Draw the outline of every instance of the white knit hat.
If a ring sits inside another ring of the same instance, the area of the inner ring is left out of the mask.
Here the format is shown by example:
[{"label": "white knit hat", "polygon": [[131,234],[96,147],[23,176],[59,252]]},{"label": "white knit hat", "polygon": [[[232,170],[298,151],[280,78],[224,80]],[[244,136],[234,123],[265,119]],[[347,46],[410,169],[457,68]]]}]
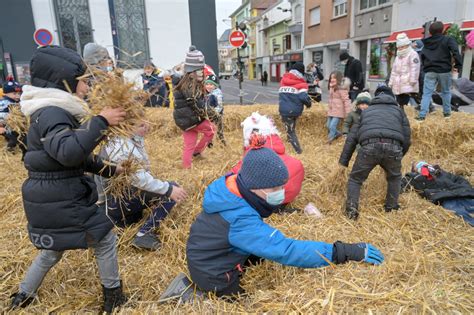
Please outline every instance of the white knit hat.
[{"label": "white knit hat", "polygon": [[407,33],[401,33],[397,35],[396,40],[396,48],[404,46],[411,45],[411,41],[406,34]]}]

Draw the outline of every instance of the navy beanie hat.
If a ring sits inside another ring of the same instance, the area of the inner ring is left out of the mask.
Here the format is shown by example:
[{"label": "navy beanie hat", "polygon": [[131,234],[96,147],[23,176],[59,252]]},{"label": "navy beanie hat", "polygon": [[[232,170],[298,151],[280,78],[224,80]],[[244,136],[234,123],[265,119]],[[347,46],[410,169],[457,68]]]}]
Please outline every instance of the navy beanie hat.
[{"label": "navy beanie hat", "polygon": [[261,148],[256,148],[252,149],[245,155],[239,174],[246,188],[251,189],[261,189],[277,187],[284,185],[288,181],[289,175],[287,167],[278,155],[273,150],[263,147]]},{"label": "navy beanie hat", "polygon": [[380,85],[376,90],[374,94],[375,96],[379,96],[383,94],[387,95],[395,99],[395,95],[393,93],[392,89],[389,87],[385,85]]},{"label": "navy beanie hat", "polygon": [[3,88],[2,86],[3,92],[4,94],[8,93],[21,92],[22,89],[20,84],[17,82],[12,78],[8,78],[8,80],[3,83]]},{"label": "navy beanie hat", "polygon": [[302,76],[305,72],[305,68],[303,63],[301,62],[296,62],[291,68],[291,70],[296,70],[302,74]]}]

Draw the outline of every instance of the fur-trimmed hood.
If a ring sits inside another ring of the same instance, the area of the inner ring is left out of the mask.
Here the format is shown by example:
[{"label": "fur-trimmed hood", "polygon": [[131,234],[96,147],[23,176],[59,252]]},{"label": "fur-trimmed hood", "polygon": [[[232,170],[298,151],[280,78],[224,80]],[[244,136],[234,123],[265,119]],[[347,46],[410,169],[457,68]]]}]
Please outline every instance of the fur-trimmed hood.
[{"label": "fur-trimmed hood", "polygon": [[28,85],[23,86],[23,92],[20,100],[21,110],[25,116],[29,117],[36,111],[44,107],[53,106],[59,107],[65,110],[74,116],[79,121],[83,119],[88,113],[88,107],[86,103],[78,97],[60,89],[52,88],[41,88]]}]

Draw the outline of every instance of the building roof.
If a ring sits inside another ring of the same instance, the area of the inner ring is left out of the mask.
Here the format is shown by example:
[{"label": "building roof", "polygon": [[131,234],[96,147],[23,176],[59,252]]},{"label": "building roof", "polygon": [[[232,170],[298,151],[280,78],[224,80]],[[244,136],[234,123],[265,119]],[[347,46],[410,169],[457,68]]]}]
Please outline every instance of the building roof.
[{"label": "building roof", "polygon": [[251,0],[251,9],[257,9],[264,10],[276,3],[279,0]]},{"label": "building roof", "polygon": [[228,42],[230,33],[232,29],[226,29],[222,34],[219,39],[219,42]]}]

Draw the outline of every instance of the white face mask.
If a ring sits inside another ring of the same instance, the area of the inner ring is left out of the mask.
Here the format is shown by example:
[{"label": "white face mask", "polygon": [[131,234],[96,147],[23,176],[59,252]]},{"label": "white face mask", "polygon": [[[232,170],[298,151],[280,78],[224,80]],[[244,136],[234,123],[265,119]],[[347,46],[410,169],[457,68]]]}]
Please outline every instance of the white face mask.
[{"label": "white face mask", "polygon": [[342,65],[346,65],[348,61],[349,60],[345,60],[341,61],[341,63]]}]

